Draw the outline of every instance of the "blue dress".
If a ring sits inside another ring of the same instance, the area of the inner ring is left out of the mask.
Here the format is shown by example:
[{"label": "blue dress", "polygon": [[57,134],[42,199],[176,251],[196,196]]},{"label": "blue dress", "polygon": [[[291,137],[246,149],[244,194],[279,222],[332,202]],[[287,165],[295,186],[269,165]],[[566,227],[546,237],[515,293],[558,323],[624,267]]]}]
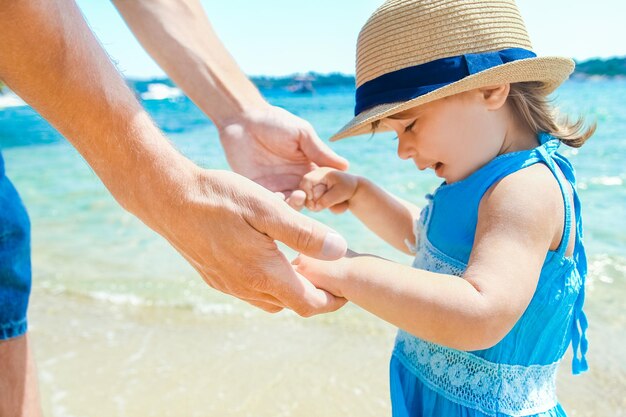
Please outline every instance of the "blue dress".
[{"label": "blue dress", "polygon": [[[416,225],[416,239],[414,267],[435,272],[461,276],[466,269],[473,243],[479,204],[484,193],[496,182],[510,174],[537,163],[543,163],[553,172],[564,196],[570,196],[568,182],[573,190],[574,209],[569,198],[564,198],[566,227],[559,248],[547,253],[535,292],[528,307],[510,332],[497,344],[489,349],[466,352],[431,343],[399,330],[390,364],[390,390],[394,417],[425,416],[566,416],[556,398],[555,385],[557,366],[571,342],[574,353],[572,371],[576,374],[587,369],[585,354],[588,348],[585,333],[587,322],[582,310],[584,299],[584,282],[587,268],[585,252],[582,243],[582,227],[579,198],[576,192],[574,171],[568,160],[557,152],[560,141],[544,133],[538,135],[540,145],[533,149],[500,155],[463,180],[449,184],[444,183],[431,195],[427,195],[428,205],[424,208]],[[565,253],[570,237],[572,211],[575,215],[576,233],[573,256],[566,257]]]}]

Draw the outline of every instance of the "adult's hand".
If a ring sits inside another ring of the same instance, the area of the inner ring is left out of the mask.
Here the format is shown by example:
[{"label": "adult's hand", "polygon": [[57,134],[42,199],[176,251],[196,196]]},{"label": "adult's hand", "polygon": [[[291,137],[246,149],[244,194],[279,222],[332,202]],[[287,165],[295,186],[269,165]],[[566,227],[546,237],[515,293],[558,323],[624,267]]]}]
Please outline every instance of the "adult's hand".
[{"label": "adult's hand", "polygon": [[269,105],[246,112],[240,118],[220,128],[220,139],[231,167],[237,172],[273,191],[282,193],[290,205],[299,210],[304,206],[305,196],[302,192],[292,194],[298,187],[304,175],[319,166],[333,167],[342,170],[347,169],[348,161],[333,152],[318,136],[313,128],[309,123],[281,108]]},{"label": "adult's hand", "polygon": [[172,1],[168,0],[113,0],[114,4],[142,45],[193,102],[212,119],[220,131],[220,138],[230,165],[237,172],[276,192],[282,192],[293,207],[300,209],[304,202],[304,192],[290,194],[296,189],[303,175],[312,170],[316,165],[344,169],[348,167],[347,161],[337,155],[321,141],[309,123],[280,108],[269,105],[239,67],[214,32],[199,0]]},{"label": "adult's hand", "polygon": [[275,240],[281,241],[296,251],[321,259],[337,259],[345,254],[347,247],[345,240],[327,227],[293,210],[278,196],[246,178],[232,172],[207,170],[190,167],[181,171],[171,192],[160,194],[158,201],[138,213],[146,223],[166,238],[190,263],[211,287],[235,296],[269,312],[277,312],[285,306],[304,316],[333,311],[342,306],[346,301],[316,287],[296,272],[285,257],[278,249]]},{"label": "adult's hand", "polygon": [[336,234],[328,234],[329,229],[289,208],[279,197],[255,183],[234,173],[202,170],[175,150],[150,119],[123,81],[94,37],[73,0],[25,0],[17,2],[5,2],[0,9],[0,19],[3,23],[3,34],[0,38],[0,78],[63,134],[81,154],[121,205],[171,242],[211,286],[272,311],[287,306],[304,315],[337,309],[343,301],[317,289],[293,272],[288,262],[275,246],[274,239],[281,240],[298,251],[323,258],[338,258],[345,252],[346,242]]}]

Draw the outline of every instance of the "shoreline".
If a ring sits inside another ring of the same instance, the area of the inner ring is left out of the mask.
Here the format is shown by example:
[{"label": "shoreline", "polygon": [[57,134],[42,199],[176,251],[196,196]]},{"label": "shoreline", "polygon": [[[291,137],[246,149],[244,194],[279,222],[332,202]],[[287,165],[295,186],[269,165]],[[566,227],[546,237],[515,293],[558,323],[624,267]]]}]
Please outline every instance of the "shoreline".
[{"label": "shoreline", "polygon": [[[238,416],[382,416],[391,414],[388,396],[387,365],[396,329],[352,305],[335,314],[303,319],[292,313],[266,314],[233,300],[237,314],[204,314],[187,309],[113,304],[83,296],[61,294],[35,289],[31,300],[30,331],[40,379],[40,387],[45,415],[56,417],[69,415],[148,416],[186,415],[191,416],[221,415]],[[574,416],[622,415],[626,402],[620,395],[626,375],[605,362],[600,366],[595,359],[607,354],[601,347],[605,338],[593,330],[589,335],[592,343],[589,358],[591,371],[575,378],[569,372],[571,355],[568,351],[560,368],[557,386],[561,403],[568,414]]]}]

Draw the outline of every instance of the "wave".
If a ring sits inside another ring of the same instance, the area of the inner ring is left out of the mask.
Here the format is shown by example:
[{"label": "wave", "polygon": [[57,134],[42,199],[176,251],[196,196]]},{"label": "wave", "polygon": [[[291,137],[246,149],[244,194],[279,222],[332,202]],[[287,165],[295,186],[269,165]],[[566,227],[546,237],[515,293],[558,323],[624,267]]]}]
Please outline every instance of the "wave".
[{"label": "wave", "polygon": [[588,188],[591,183],[591,185],[608,186],[622,186],[624,183],[624,178],[617,176],[601,176],[599,177],[593,177],[586,181],[582,181],[578,184],[578,188],[584,190]]},{"label": "wave", "polygon": [[626,277],[626,259],[617,256],[605,254],[599,254],[589,258],[588,273],[589,284],[593,287],[594,282],[598,281],[605,284],[612,284],[619,280],[620,285],[624,285],[624,277]]},{"label": "wave", "polygon": [[0,109],[11,107],[22,107],[27,105],[20,97],[10,91],[9,93],[4,94],[0,94]]},{"label": "wave", "polygon": [[233,298],[233,303],[225,302],[212,302],[204,300],[184,301],[162,301],[145,298],[135,294],[109,292],[100,290],[84,292],[66,288],[62,285],[51,285],[45,283],[39,285],[39,289],[47,293],[92,300],[109,304],[130,307],[157,308],[162,308],[188,310],[204,316],[233,316],[238,315],[247,317],[251,315],[250,309],[242,309],[237,307]]}]

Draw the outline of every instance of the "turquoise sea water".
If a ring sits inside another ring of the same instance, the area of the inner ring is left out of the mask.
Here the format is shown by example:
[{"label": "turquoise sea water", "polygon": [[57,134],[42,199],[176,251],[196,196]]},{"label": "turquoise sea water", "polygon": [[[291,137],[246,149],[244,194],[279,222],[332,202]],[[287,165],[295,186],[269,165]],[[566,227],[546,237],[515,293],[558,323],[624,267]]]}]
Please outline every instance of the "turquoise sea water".
[{"label": "turquoise sea water", "polygon": [[[26,203],[33,221],[35,284],[61,291],[124,297],[152,304],[185,304],[200,308],[210,293],[200,295],[191,289],[202,284],[196,279],[186,279],[194,273],[172,250],[138,221],[119,208],[74,149],[29,107],[14,107],[0,110],[0,143],[9,177],[13,180]],[[589,82],[570,81],[561,88],[555,98],[563,109],[573,114],[583,113],[598,121],[598,132],[581,150],[565,149],[577,169],[585,223],[585,240],[591,261],[591,284],[603,283],[620,292],[625,286],[626,256],[626,115],[626,81],[617,80]],[[431,172],[419,172],[411,161],[403,161],[396,157],[396,143],[389,134],[373,138],[361,137],[332,144],[334,150],[351,161],[351,171],[371,178],[391,192],[421,205],[424,196],[441,182]],[[180,151],[204,167],[227,168],[214,126],[188,99],[182,98],[173,100],[145,101],[144,105]],[[264,92],[270,101],[310,121],[322,138],[328,138],[351,117],[354,94],[351,89],[330,89],[309,96],[277,91]],[[355,250],[377,253],[399,260],[408,261],[370,233],[349,215],[336,216],[326,212],[314,215],[343,233]]]},{"label": "turquoise sea water", "polygon": [[[192,311],[211,316],[249,312],[248,307],[207,288],[191,268],[161,238],[120,208],[75,150],[29,107],[8,107],[0,110],[0,143],[8,175],[18,188],[29,211],[33,226],[34,290],[49,295],[74,296],[141,308],[173,308]],[[554,97],[564,111],[575,115],[581,112],[599,123],[596,135],[580,150],[564,149],[577,171],[585,225],[585,238],[590,268],[587,303],[593,333],[611,338],[611,346],[624,346],[626,323],[626,131],[626,80],[600,80],[596,81],[568,81]],[[367,176],[391,192],[421,205],[425,194],[433,190],[441,180],[429,172],[419,172],[412,162],[398,159],[392,134],[372,138],[346,139],[330,146],[349,160],[352,172]],[[203,167],[227,169],[215,127],[190,101],[183,97],[177,99],[144,101],[144,106],[180,151]],[[268,100],[310,121],[322,138],[326,139],[351,118],[354,92],[346,87],[319,91],[312,95],[295,95],[281,91],[264,91]],[[411,259],[386,245],[349,215],[336,216],[329,213],[316,213],[315,217],[327,223],[345,236],[354,251],[374,253],[408,264]],[[590,338],[591,362],[616,371],[620,379],[606,381],[607,386],[624,386],[626,371],[623,355],[607,359],[593,353],[594,347],[603,342]],[[359,313],[354,320],[365,328],[374,318]]]}]

